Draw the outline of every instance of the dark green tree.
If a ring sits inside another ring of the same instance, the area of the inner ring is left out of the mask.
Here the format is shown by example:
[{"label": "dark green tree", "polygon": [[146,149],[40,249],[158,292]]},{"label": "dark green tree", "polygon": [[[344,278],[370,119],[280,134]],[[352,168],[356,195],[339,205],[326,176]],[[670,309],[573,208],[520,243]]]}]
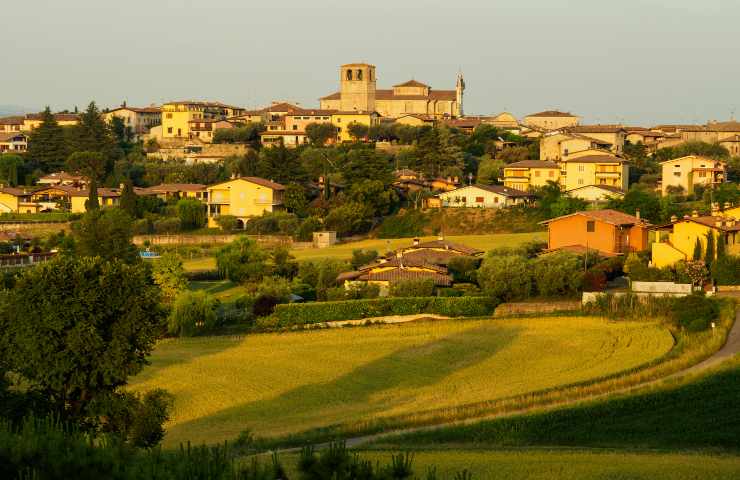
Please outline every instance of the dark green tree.
[{"label": "dark green tree", "polygon": [[24,159],[20,155],[12,154],[2,154],[0,157],[0,184],[4,184],[6,186],[13,186],[18,185],[21,174],[24,168]]},{"label": "dark green tree", "polygon": [[206,220],[206,214],[205,205],[200,201],[196,199],[180,199],[176,206],[177,214],[181,222],[181,227],[185,230],[193,230],[205,226]]},{"label": "dark green tree", "polygon": [[114,260],[60,256],[52,261],[25,271],[0,304],[0,342],[2,355],[14,372],[20,375],[25,387],[39,391],[55,405],[57,410],[69,418],[78,419],[88,416],[92,403],[113,394],[144,366],[158,336],[162,333],[164,316],[160,306],[159,291],[153,283],[149,270],[142,264],[130,265]]},{"label": "dark green tree", "polygon": [[266,262],[268,258],[268,254],[255,242],[245,237],[241,237],[220,249],[216,256],[218,271],[225,277],[235,282],[242,282],[255,281],[260,279],[267,273]]},{"label": "dark green tree", "polygon": [[119,207],[131,217],[135,219],[138,215],[138,197],[135,193],[133,183],[130,178],[127,178],[122,189],[119,201]]},{"label": "dark green tree", "polygon": [[97,191],[97,187],[95,178],[93,177],[90,181],[88,188],[88,198],[85,202],[85,209],[87,212],[99,210],[100,206]]},{"label": "dark green tree", "polygon": [[715,259],[715,241],[714,234],[712,230],[707,233],[706,239],[705,262],[707,266],[711,271],[711,266]]},{"label": "dark green tree", "polygon": [[91,257],[97,256],[110,261],[118,259],[126,263],[135,263],[139,259],[136,247],[130,242],[133,236],[132,219],[121,208],[107,208],[102,210],[91,210],[85,213],[80,221],[73,224],[73,233],[75,241],[75,248],[77,255]]},{"label": "dark green tree", "polygon": [[66,144],[65,135],[63,128],[59,126],[48,106],[42,114],[42,122],[31,134],[29,139],[27,156],[30,164],[30,169],[34,170],[38,169],[44,172],[58,171],[63,167],[64,162],[68,155],[68,148]]},{"label": "dark green tree", "polygon": [[78,151],[71,154],[68,158],[66,163],[68,170],[81,174],[92,180],[94,179],[98,182],[102,182],[107,172],[107,161],[104,155],[100,152],[88,151]]},{"label": "dark green tree", "polygon": [[134,135],[132,128],[126,124],[122,118],[117,116],[113,116],[111,121],[110,128],[112,134],[121,150],[122,150],[124,154],[128,154],[133,149]]},{"label": "dark green tree", "polygon": [[306,216],[308,211],[308,201],[305,189],[302,185],[291,183],[286,186],[283,199],[284,205],[286,209],[300,217]]},{"label": "dark green tree", "polygon": [[697,238],[694,247],[693,251],[692,258],[694,261],[698,261],[702,259],[703,254],[702,251],[703,251],[701,242],[699,238]]},{"label": "dark green tree", "polygon": [[95,103],[91,102],[85,112],[80,115],[80,124],[71,128],[68,138],[69,148],[70,152],[99,152],[104,158],[101,179],[111,172],[115,161],[123,156],[123,152],[112,132],[109,124],[105,121]]},{"label": "dark green tree", "polygon": [[260,151],[257,166],[257,172],[260,177],[282,183],[298,182],[299,183],[307,180],[307,175],[301,164],[296,149],[289,149],[281,145],[276,147],[265,148]]},{"label": "dark green tree", "polygon": [[311,123],[307,125],[305,129],[306,135],[309,139],[312,145],[319,146],[319,147],[323,146],[331,139],[336,139],[337,133],[337,129],[333,124],[326,122],[321,123]]},{"label": "dark green tree", "polygon": [[369,126],[356,122],[351,122],[347,127],[347,131],[354,141],[358,141],[363,140],[367,137]]},{"label": "dark green tree", "polygon": [[383,185],[388,186],[392,181],[392,171],[390,158],[385,154],[363,146],[363,147],[353,149],[347,154],[347,158],[341,168],[342,175],[348,187],[365,180],[379,180]]}]

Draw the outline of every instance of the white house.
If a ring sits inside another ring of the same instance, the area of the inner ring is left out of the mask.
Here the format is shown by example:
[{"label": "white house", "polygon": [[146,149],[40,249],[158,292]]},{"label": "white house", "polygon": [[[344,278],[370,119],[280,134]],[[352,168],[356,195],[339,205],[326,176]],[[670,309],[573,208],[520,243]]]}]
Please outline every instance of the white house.
[{"label": "white house", "polygon": [[442,207],[461,207],[484,208],[500,208],[524,204],[536,198],[532,194],[500,185],[471,185],[438,194]]},{"label": "white house", "polygon": [[586,185],[566,191],[567,195],[574,198],[578,198],[590,202],[595,203],[617,198],[624,198],[624,192],[619,187],[608,185]]}]

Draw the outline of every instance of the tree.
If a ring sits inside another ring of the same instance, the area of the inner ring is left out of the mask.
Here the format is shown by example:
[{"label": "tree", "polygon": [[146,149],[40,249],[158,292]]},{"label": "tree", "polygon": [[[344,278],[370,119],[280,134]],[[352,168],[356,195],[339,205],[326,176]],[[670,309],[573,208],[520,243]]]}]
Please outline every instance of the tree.
[{"label": "tree", "polygon": [[608,202],[607,207],[614,209],[633,215],[639,210],[642,218],[658,223],[661,219],[661,206],[660,199],[657,194],[644,186],[645,185],[635,184],[629,190],[622,199],[614,198]]},{"label": "tree", "polygon": [[291,183],[286,186],[284,193],[283,201],[285,208],[299,216],[303,217],[307,214],[308,206],[308,201],[306,195],[305,189],[302,185]]},{"label": "tree", "polygon": [[369,127],[367,125],[356,122],[351,122],[347,127],[347,131],[354,141],[359,141],[366,138],[368,134]]},{"label": "tree", "polygon": [[42,392],[62,414],[76,419],[87,416],[92,402],[106,396],[115,395],[119,388],[125,385],[129,376],[136,374],[142,369],[163,327],[163,312],[159,305],[159,292],[144,264],[128,265],[116,260],[108,261],[101,258],[79,258],[71,256],[61,256],[51,261],[25,271],[0,305],[0,350],[13,371],[21,376],[26,387]]},{"label": "tree", "polygon": [[480,160],[477,173],[477,180],[479,183],[489,185],[498,183],[501,176],[501,172],[505,165],[503,161],[497,158],[491,158],[490,155],[484,155]]},{"label": "tree", "polygon": [[103,180],[107,172],[106,159],[102,153],[90,151],[78,151],[73,153],[68,157],[66,162],[68,170],[79,173],[87,177],[91,180],[95,180],[99,182]]},{"label": "tree", "polygon": [[495,157],[507,164],[530,159],[530,152],[528,147],[524,146],[512,146],[504,148],[503,150]]},{"label": "tree", "polygon": [[710,229],[706,236],[705,262],[707,268],[711,270],[711,266],[715,259],[715,239],[713,231]]},{"label": "tree", "polygon": [[182,259],[178,255],[170,253],[165,253],[153,264],[152,273],[155,284],[159,286],[162,298],[165,303],[172,303],[178,295],[188,287],[188,282],[183,265]]},{"label": "tree", "polygon": [[68,155],[68,149],[66,143],[64,129],[58,125],[49,107],[47,107],[42,114],[42,120],[40,124],[31,134],[29,139],[27,156],[32,170],[39,169],[45,172],[61,170]]},{"label": "tree", "polygon": [[131,179],[126,179],[121,194],[119,201],[119,207],[133,218],[138,217],[138,197],[134,191],[134,188]]},{"label": "tree", "polygon": [[307,175],[301,164],[296,149],[289,149],[281,145],[274,147],[262,149],[259,154],[259,158],[257,164],[257,172],[260,177],[282,183],[301,182],[307,180]]},{"label": "tree", "polygon": [[217,320],[216,309],[218,305],[218,301],[206,291],[200,290],[196,291],[184,290],[179,294],[174,302],[168,320],[167,329],[168,335],[189,337],[202,333],[206,333],[216,326]]},{"label": "tree", "polygon": [[181,227],[185,230],[192,230],[202,228],[206,222],[206,214],[205,205],[200,200],[194,199],[189,199],[185,198],[178,201],[176,205],[177,214],[181,222]]},{"label": "tree", "polygon": [[694,247],[693,252],[692,258],[694,261],[698,261],[702,259],[702,245],[700,240],[697,236]]},{"label": "tree", "polygon": [[385,154],[363,146],[352,149],[347,155],[346,159],[341,167],[342,175],[349,188],[355,183],[367,180],[378,180],[387,186],[391,184],[392,180],[391,162],[389,157]]},{"label": "tree", "polygon": [[398,197],[394,190],[387,188],[381,180],[363,180],[353,184],[347,195],[351,201],[367,206],[365,210],[370,216],[374,217],[388,215],[393,207],[398,201]]},{"label": "tree", "polygon": [[266,274],[266,263],[268,256],[266,252],[255,242],[245,237],[241,237],[220,249],[216,255],[217,267],[219,271],[222,275],[230,280],[238,283],[259,280]]},{"label": "tree", "polygon": [[72,224],[76,253],[81,256],[92,257],[98,256],[109,261],[117,259],[127,263],[134,263],[139,259],[136,247],[131,242],[133,232],[132,227],[132,219],[122,210],[118,208],[107,208],[102,210],[93,209],[85,213],[80,221]]},{"label": "tree", "polygon": [[305,128],[306,135],[309,139],[312,145],[320,147],[324,146],[330,139],[336,139],[338,131],[336,127],[332,124],[327,122],[321,123],[310,123]]},{"label": "tree", "polygon": [[92,178],[88,186],[88,199],[86,200],[84,205],[87,212],[99,210],[100,206],[97,191],[96,179]]},{"label": "tree", "polygon": [[485,294],[497,299],[505,301],[525,299],[530,296],[534,288],[532,276],[526,257],[518,255],[494,255],[490,254],[484,260],[477,274],[478,282]]},{"label": "tree", "polygon": [[13,154],[2,154],[0,157],[0,184],[4,184],[6,186],[15,186],[19,184],[20,172],[22,172],[24,165],[23,157]]},{"label": "tree", "polygon": [[121,150],[125,153],[130,152],[133,146],[134,134],[132,128],[126,125],[121,117],[113,115],[110,127],[112,134]]}]

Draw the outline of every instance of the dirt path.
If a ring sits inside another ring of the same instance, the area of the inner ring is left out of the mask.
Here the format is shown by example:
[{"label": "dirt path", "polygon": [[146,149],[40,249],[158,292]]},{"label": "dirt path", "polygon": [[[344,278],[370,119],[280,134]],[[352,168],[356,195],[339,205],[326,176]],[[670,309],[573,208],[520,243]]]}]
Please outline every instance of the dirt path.
[{"label": "dirt path", "polygon": [[[667,379],[671,379],[703,371],[715,366],[724,361],[740,353],[740,309],[738,309],[735,322],[728,335],[725,345],[710,357],[703,361],[693,366],[660,379],[652,380],[609,392],[568,401],[555,403],[535,410],[563,407],[617,393],[624,393],[653,384],[657,384]],[[422,431],[428,431],[451,426],[462,425],[520,414],[531,409],[522,410],[443,423],[432,425],[399,429],[376,434],[347,438],[345,441],[348,448],[357,447],[370,442],[397,435]],[[278,451],[283,452],[297,451],[301,449],[291,448]],[[326,447],[328,443],[316,445],[318,449]]]}]

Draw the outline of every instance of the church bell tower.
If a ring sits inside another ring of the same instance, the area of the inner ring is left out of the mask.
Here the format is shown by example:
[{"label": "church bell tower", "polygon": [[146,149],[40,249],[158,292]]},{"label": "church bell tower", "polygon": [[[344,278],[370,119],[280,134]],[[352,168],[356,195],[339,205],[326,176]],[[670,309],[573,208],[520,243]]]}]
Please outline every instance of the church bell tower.
[{"label": "church bell tower", "polygon": [[465,89],[465,84],[461,70],[458,74],[456,84],[456,96],[457,112],[457,116],[462,117],[464,116],[463,103],[463,93]]},{"label": "church bell tower", "polygon": [[375,66],[363,63],[353,63],[340,66],[340,111],[375,111],[376,85]]}]

